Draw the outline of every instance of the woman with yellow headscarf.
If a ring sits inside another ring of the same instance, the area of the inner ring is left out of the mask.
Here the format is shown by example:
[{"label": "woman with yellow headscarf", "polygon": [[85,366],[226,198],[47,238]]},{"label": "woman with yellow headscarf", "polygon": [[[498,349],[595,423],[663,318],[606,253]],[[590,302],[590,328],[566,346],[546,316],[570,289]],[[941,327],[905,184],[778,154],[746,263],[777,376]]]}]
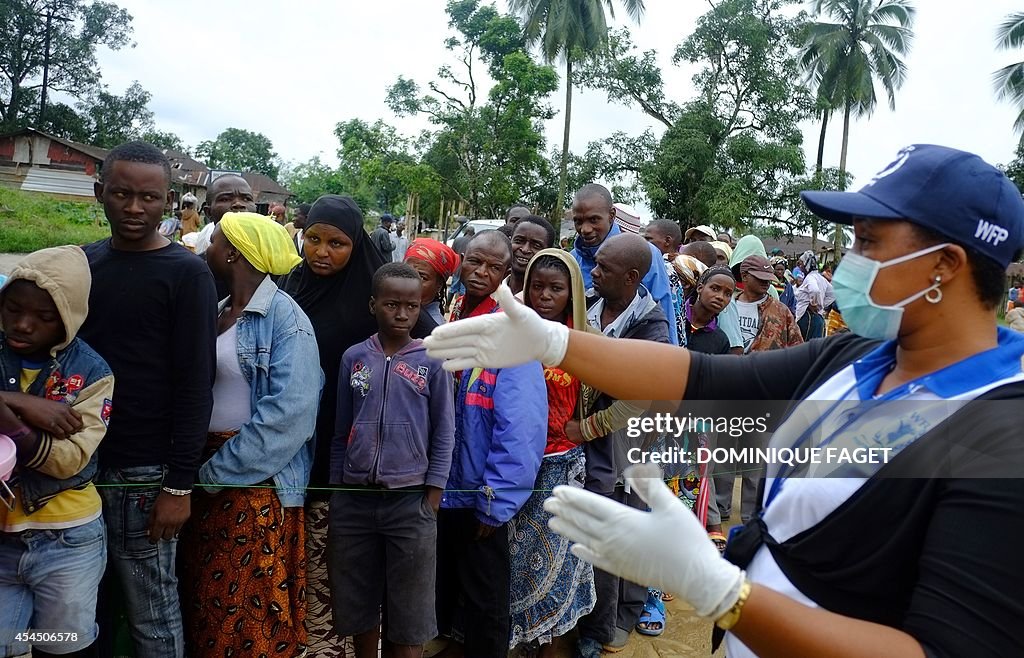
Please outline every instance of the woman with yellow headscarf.
[{"label": "woman with yellow headscarf", "polygon": [[219,307],[216,379],[212,390],[214,403],[204,461],[199,473],[197,490],[209,494],[193,496],[191,518],[184,533],[192,535],[182,542],[186,606],[185,632],[189,655],[300,655],[306,643],[304,494],[312,461],[312,438],[323,379],[312,325],[297,303],[278,288],[270,276],[288,273],[300,260],[285,229],[269,218],[253,213],[226,213],[214,231],[206,255],[210,269],[231,291]]}]

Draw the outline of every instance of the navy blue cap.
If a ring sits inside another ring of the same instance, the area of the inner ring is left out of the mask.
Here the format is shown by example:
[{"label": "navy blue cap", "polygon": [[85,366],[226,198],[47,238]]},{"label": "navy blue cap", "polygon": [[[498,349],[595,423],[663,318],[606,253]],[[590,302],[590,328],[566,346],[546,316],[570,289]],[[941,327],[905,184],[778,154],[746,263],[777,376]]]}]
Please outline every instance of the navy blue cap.
[{"label": "navy blue cap", "polygon": [[854,218],[903,220],[928,228],[967,248],[974,249],[1005,267],[1012,262],[1014,255],[1024,247],[1024,201],[1018,188],[999,170],[973,154],[942,146],[919,144],[902,148],[895,160],[871,179],[861,190],[856,192],[806,191],[800,195],[812,213],[836,223],[852,224]]}]

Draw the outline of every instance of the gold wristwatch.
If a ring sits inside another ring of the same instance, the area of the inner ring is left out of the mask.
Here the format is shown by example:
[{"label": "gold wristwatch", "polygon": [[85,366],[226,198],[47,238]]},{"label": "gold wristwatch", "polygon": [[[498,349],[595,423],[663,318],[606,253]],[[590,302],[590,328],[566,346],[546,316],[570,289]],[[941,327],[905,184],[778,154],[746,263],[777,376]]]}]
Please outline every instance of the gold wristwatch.
[{"label": "gold wristwatch", "polygon": [[740,618],[742,610],[751,592],[752,586],[749,580],[744,579],[741,586],[738,598],[734,605],[723,615],[715,621],[715,625],[722,630],[729,630],[737,624]]}]

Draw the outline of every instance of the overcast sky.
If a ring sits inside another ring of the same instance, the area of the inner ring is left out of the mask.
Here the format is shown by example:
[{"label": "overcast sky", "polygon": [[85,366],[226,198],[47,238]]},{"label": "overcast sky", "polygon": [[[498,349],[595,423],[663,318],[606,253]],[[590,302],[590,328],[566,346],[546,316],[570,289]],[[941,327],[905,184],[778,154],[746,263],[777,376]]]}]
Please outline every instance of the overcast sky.
[{"label": "overcast sky", "polygon": [[[357,117],[370,121],[382,118],[410,137],[429,125],[422,119],[397,119],[384,104],[385,90],[400,74],[427,83],[441,64],[452,62],[442,43],[449,34],[443,0],[305,1],[259,0],[178,0],[171,2],[116,0],[133,15],[135,48],[114,52],[102,48],[98,55],[104,82],[119,94],[135,79],[151,94],[157,127],[177,133],[189,146],[213,137],[229,126],[267,134],[282,159],[298,163],[318,154],[333,162],[337,143],[332,132],[337,122]],[[1018,0],[987,0],[965,4],[962,0],[919,0],[908,78],[892,112],[883,102],[872,118],[855,122],[851,127],[849,169],[855,177],[855,188],[890,161],[900,146],[912,143],[938,143],[976,152],[993,164],[1011,161],[1015,143],[1012,126],[1016,113],[1009,105],[995,101],[990,74],[1001,66],[1024,58],[1024,53],[996,53],[993,46],[995,27],[1005,15],[1021,8]],[[658,50],[669,98],[682,102],[693,95],[691,78],[696,69],[675,68],[670,62],[673,49],[689,34],[696,18],[708,9],[704,0],[647,0],[647,11],[641,26],[630,26],[640,48]],[[661,126],[634,107],[609,104],[603,93],[574,92],[571,150],[582,153],[587,143],[620,129],[636,135],[649,126],[661,133]],[[564,90],[549,99],[557,114],[547,125],[548,149],[561,143]],[[825,155],[826,166],[838,166],[841,137],[841,118],[831,124]],[[805,129],[805,149],[812,164],[819,127],[809,123]]]}]

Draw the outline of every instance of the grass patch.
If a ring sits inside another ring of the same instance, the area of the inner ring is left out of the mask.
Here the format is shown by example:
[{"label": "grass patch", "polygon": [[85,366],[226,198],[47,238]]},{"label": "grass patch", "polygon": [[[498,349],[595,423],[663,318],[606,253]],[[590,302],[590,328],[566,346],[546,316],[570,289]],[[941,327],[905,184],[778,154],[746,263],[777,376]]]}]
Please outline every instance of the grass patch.
[{"label": "grass patch", "polygon": [[99,203],[59,200],[45,194],[0,188],[0,252],[27,253],[44,248],[69,244],[83,245],[109,236],[109,228]]}]

